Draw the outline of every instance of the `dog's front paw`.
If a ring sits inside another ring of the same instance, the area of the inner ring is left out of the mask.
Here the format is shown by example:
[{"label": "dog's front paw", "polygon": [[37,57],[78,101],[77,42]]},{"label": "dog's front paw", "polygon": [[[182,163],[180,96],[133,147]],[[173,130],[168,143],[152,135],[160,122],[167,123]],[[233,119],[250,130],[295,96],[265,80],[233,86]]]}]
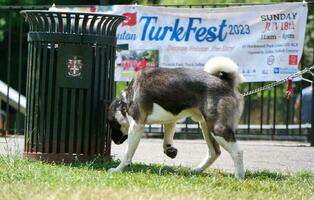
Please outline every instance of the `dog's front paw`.
[{"label": "dog's front paw", "polygon": [[235,177],[242,180],[245,179],[245,172],[243,171],[241,172],[237,172],[235,173]]},{"label": "dog's front paw", "polygon": [[120,171],[123,171],[118,168],[111,168],[108,170],[108,174],[112,174],[122,172]]},{"label": "dog's front paw", "polygon": [[172,158],[172,159],[176,157],[177,155],[178,150],[176,148],[172,147],[169,147],[165,149],[164,152],[168,157]]},{"label": "dog's front paw", "polygon": [[191,171],[191,173],[196,174],[201,173],[203,170],[201,168],[197,167],[195,169],[194,167]]}]

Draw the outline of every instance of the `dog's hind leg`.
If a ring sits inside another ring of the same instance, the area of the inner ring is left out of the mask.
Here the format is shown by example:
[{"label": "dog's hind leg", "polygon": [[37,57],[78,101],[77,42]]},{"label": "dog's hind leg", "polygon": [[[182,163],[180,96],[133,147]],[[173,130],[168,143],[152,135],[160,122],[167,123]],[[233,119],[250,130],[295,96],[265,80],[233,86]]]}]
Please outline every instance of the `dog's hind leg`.
[{"label": "dog's hind leg", "polygon": [[225,141],[227,140],[223,137],[219,136],[215,136],[216,141],[229,153],[234,163],[235,171],[235,177],[243,179],[245,177],[245,173],[243,161],[243,150],[240,149],[238,143],[235,141]]},{"label": "dog's hind leg", "polygon": [[164,137],[163,146],[164,152],[167,156],[171,158],[175,158],[177,154],[177,149],[173,147],[173,139],[175,132],[175,127],[176,123],[166,123],[168,124],[164,124]]},{"label": "dog's hind leg", "polygon": [[114,173],[122,171],[131,164],[132,159],[137,148],[142,135],[143,135],[144,131],[144,125],[140,124],[138,124],[135,120],[130,117],[129,122],[130,120],[130,125],[128,135],[128,139],[127,141],[128,143],[124,158],[123,159],[121,163],[120,163],[118,167],[109,169],[108,173]]},{"label": "dog's hind leg", "polygon": [[202,121],[198,124],[200,124],[202,131],[205,142],[206,140],[207,146],[208,148],[206,157],[204,159],[196,168],[192,169],[192,172],[197,173],[198,173],[204,170],[208,167],[218,158],[221,153],[219,146],[219,145],[215,140],[212,135],[210,131],[210,127],[209,124],[204,121]]}]

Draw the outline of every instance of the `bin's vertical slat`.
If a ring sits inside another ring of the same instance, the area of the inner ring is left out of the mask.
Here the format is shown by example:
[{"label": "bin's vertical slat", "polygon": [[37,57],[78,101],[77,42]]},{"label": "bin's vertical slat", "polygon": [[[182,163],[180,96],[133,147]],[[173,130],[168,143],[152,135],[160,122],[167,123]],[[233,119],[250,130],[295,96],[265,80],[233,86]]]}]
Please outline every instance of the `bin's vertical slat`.
[{"label": "bin's vertical slat", "polygon": [[70,13],[66,13],[66,24],[65,28],[66,26],[65,31],[67,33],[71,33],[71,14]]},{"label": "bin's vertical slat", "polygon": [[106,92],[108,85],[108,74],[109,70],[108,61],[109,57],[108,59],[107,45],[102,45],[101,54],[101,68],[100,85],[100,89],[101,87],[100,94],[100,100],[103,100],[107,98],[107,94]]},{"label": "bin's vertical slat", "polygon": [[31,18],[29,16],[22,14],[25,18],[26,18],[28,19],[24,19],[28,22],[29,28],[29,32],[33,31],[33,24]]},{"label": "bin's vertical slat", "polygon": [[29,151],[32,152],[33,152],[33,122],[32,124],[33,116],[33,106],[34,100],[33,102],[34,84],[34,71],[36,63],[37,48],[37,42],[33,42],[32,60],[30,70],[29,76],[30,78],[29,82],[30,86],[30,91],[28,99],[30,99],[29,102],[29,117],[28,121],[29,125],[29,130],[30,137],[28,138],[29,142]]},{"label": "bin's vertical slat", "polygon": [[59,130],[58,130],[60,126],[59,121],[59,111],[63,112],[59,109],[60,103],[60,91],[61,89],[56,86],[55,85],[55,90],[54,95],[55,93],[54,106],[53,118],[51,122],[53,122],[52,140],[53,141],[52,150],[53,153],[57,153],[58,151],[58,134]]},{"label": "bin's vertical slat", "polygon": [[[107,108],[108,108],[114,97],[116,92],[116,83],[114,82],[115,70],[114,72],[115,66],[110,63],[114,61],[111,58],[111,56],[115,56],[115,46],[113,46],[107,45],[107,58],[109,58],[108,61],[107,65],[109,68],[108,74],[109,84],[107,88],[106,89],[107,96],[106,97],[106,104]],[[105,151],[106,155],[106,156],[110,156],[111,152],[111,130],[107,123],[105,123],[105,130],[107,130],[105,139],[106,145]],[[105,118],[106,122],[108,118],[108,113],[106,109]],[[114,57],[113,57],[114,60],[116,58]]]},{"label": "bin's vertical slat", "polygon": [[31,85],[31,74],[33,63],[32,65],[33,49],[33,42],[30,42],[28,48],[28,64],[27,68],[26,91],[26,96],[28,100],[27,100],[26,104],[26,108],[25,129],[25,148],[27,152],[30,152],[30,148],[29,150],[30,144],[30,107],[30,103]]},{"label": "bin's vertical slat", "polygon": [[29,15],[28,17],[31,22],[32,26],[31,27],[31,31],[35,31],[34,32],[38,31],[38,24],[36,18],[33,14]]},{"label": "bin's vertical slat", "polygon": [[34,76],[35,86],[34,91],[35,89],[34,104],[34,141],[36,152],[40,151],[39,150],[40,134],[41,134],[39,128],[39,107],[40,101],[39,103],[40,89],[40,82],[41,66],[42,50],[42,46],[40,42],[38,42],[37,45],[38,49],[37,51],[36,62],[37,62]]},{"label": "bin's vertical slat", "polygon": [[102,88],[99,85],[101,81],[102,71],[103,66],[100,64],[101,50],[99,46],[97,45],[93,50],[95,51],[93,55],[95,55],[94,61],[93,63],[94,67],[94,71],[93,73],[94,77],[93,82],[93,91],[94,89],[92,108],[93,112],[92,113],[92,119],[95,124],[96,122],[96,125],[91,127],[93,129],[93,133],[91,136],[91,154],[95,154],[97,153],[98,145],[97,145],[99,141],[95,139],[97,139],[99,135],[99,115],[99,107],[100,89],[98,88]]},{"label": "bin's vertical slat", "polygon": [[35,14],[36,18],[38,27],[36,28],[38,28],[37,31],[44,31],[44,22],[42,18],[40,13],[37,13]]},{"label": "bin's vertical slat", "polygon": [[73,32],[75,33],[79,33],[79,14],[75,14],[74,28]]},{"label": "bin's vertical slat", "polygon": [[[96,48],[93,48],[93,55],[97,54],[95,55],[97,56],[93,59],[93,63],[92,65],[93,67],[92,72],[94,79],[93,77],[92,86],[92,93],[91,100],[92,98],[91,105],[91,122],[95,123],[93,124],[95,125],[91,125],[90,130],[91,128],[90,139],[90,154],[95,154],[97,150],[96,141],[97,136],[98,132],[97,127],[97,119],[96,114],[98,113],[97,111],[99,91],[98,87],[100,72],[99,67],[100,69],[99,62],[99,47],[96,46]],[[96,57],[96,61],[95,59]],[[98,57],[98,61],[97,59]]]},{"label": "bin's vertical slat", "polygon": [[48,20],[48,16],[45,14],[41,14],[43,21],[43,31],[48,32],[50,28],[50,25]]},{"label": "bin's vertical slat", "polygon": [[[106,121],[104,120],[105,110],[105,104],[103,104],[103,101],[100,101],[100,109],[99,116],[100,120],[99,125],[99,129],[98,146],[98,153],[102,156],[103,156],[105,151],[104,152],[105,144],[105,133],[106,135],[105,125]],[[102,120],[104,121],[101,121]]]},{"label": "bin's vertical slat", "polygon": [[77,109],[76,111],[77,106],[76,101],[77,103],[76,93],[76,89],[72,89],[74,88],[70,89],[70,115],[69,128],[68,133],[69,137],[68,144],[68,153],[72,154],[75,147],[74,146],[75,142],[76,144],[76,139],[75,135],[76,132],[75,127],[75,123],[78,119],[77,118]]},{"label": "bin's vertical slat", "polygon": [[[111,31],[111,36],[117,37],[116,36],[118,26],[121,24],[122,21],[123,23],[124,19],[119,18],[117,19],[116,17],[115,22],[113,26],[113,29]],[[115,50],[115,47],[114,48]]]},{"label": "bin's vertical slat", "polygon": [[91,133],[89,132],[91,131],[90,126],[90,115],[91,97],[91,89],[87,89],[84,93],[85,99],[85,105],[84,112],[82,113],[86,113],[84,121],[85,125],[84,133],[83,132],[84,137],[83,142],[84,140],[84,147],[83,145],[84,150],[83,151],[86,156],[89,152],[89,137]]},{"label": "bin's vertical slat", "polygon": [[114,19],[115,18],[109,17],[110,20],[109,21],[107,27],[105,31],[106,31],[105,35],[115,35],[114,27],[116,22],[118,21]]},{"label": "bin's vertical slat", "polygon": [[83,19],[82,26],[82,34],[86,34],[87,32],[87,28],[88,16],[86,15],[85,14]]},{"label": "bin's vertical slat", "polygon": [[104,123],[102,115],[104,111],[103,108],[102,103],[104,99],[104,88],[105,90],[104,84],[107,78],[107,66],[105,63],[106,58],[105,55],[106,55],[105,52],[106,52],[105,45],[101,45],[103,46],[100,48],[98,48],[98,52],[100,56],[101,57],[96,58],[100,64],[100,71],[99,90],[98,88],[99,94],[98,103],[99,109],[98,114],[98,128],[97,126],[98,132],[98,137],[99,139],[97,141],[97,152],[101,154],[103,154],[102,145],[103,147],[103,143],[104,137],[103,139],[104,131],[101,125]]},{"label": "bin's vertical slat", "polygon": [[[99,77],[99,70],[95,64],[96,64],[95,57],[92,62],[92,74],[94,77],[92,81],[91,82],[91,87],[90,92],[91,90],[90,99],[90,104],[88,108],[89,108],[90,113],[90,117],[88,118],[89,122],[89,149],[88,154],[90,155],[94,154],[95,150],[95,137],[97,137],[97,119],[96,115],[97,101],[98,91],[94,88],[98,88],[97,85],[99,80],[98,75]],[[95,55],[95,49],[93,49],[93,55]],[[97,82],[94,80],[97,79]]]},{"label": "bin's vertical slat", "polygon": [[53,95],[54,90],[53,85],[54,81],[53,76],[55,71],[54,68],[55,46],[54,42],[50,44],[49,59],[49,64],[47,65],[48,71],[49,76],[48,77],[47,99],[47,103],[46,110],[47,110],[46,115],[46,119],[45,123],[47,135],[50,136],[46,138],[47,146],[46,150],[50,153],[52,152],[52,146],[53,132],[53,128],[52,128],[54,123],[51,119],[53,118],[53,103],[54,93]]},{"label": "bin's vertical slat", "polygon": [[[113,97],[114,99],[116,85],[114,81],[115,71],[114,73],[114,68],[112,68],[111,64],[112,60],[111,59],[110,60],[111,56],[115,56],[115,48],[113,46],[107,45],[106,46],[106,58],[107,56],[106,64],[107,62],[106,66],[108,67],[108,72],[107,77],[109,81],[107,86],[106,89],[105,97],[107,101],[112,101]],[[127,86],[129,83],[130,82],[127,82]]]},{"label": "bin's vertical slat", "polygon": [[[72,90],[71,88],[67,88],[67,97],[66,116],[66,123],[65,134],[64,139],[65,137],[64,144],[65,148],[64,152],[67,153],[69,152],[70,132],[70,125],[72,118],[74,121],[75,117],[75,113],[71,113],[71,90]],[[75,101],[74,104],[75,106]]]},{"label": "bin's vertical slat", "polygon": [[102,16],[100,20],[97,24],[96,30],[96,34],[100,35],[102,30],[102,26],[105,21],[107,17],[106,16]]},{"label": "bin's vertical slat", "polygon": [[[109,105],[109,101],[111,101],[113,97],[113,92],[114,82],[112,81],[114,77],[114,73],[111,67],[110,62],[110,58],[112,55],[112,50],[111,46],[107,45],[105,45],[106,50],[105,51],[105,56],[106,60],[105,61],[105,65],[107,69],[106,79],[110,80],[108,86],[106,83],[105,88],[105,100],[106,106],[105,105],[106,110],[108,107]],[[104,124],[104,131],[107,131],[102,134],[105,134],[103,139],[105,144],[103,150],[105,154],[105,156],[110,156],[111,152],[110,153],[111,145],[111,130],[107,125],[107,123],[105,123]],[[104,114],[104,116],[105,122],[107,121],[108,115],[107,110],[106,111]]]},{"label": "bin's vertical slat", "polygon": [[106,17],[101,25],[100,33],[98,34],[102,35],[106,35],[106,29],[108,26],[109,17]]},{"label": "bin's vertical slat", "polygon": [[45,124],[46,118],[46,113],[47,97],[46,93],[47,89],[46,85],[47,79],[47,65],[46,67],[47,59],[47,43],[42,43],[43,52],[41,66],[40,86],[41,86],[39,95],[41,98],[39,110],[40,111],[39,116],[39,131],[42,138],[41,143],[42,143],[40,152],[45,152],[45,147],[46,141],[45,141],[47,133],[47,130],[44,124]]},{"label": "bin's vertical slat", "polygon": [[34,42],[34,46],[33,59],[32,57],[33,62],[31,70],[32,70],[30,75],[31,79],[30,82],[31,86],[30,93],[30,97],[27,99],[30,99],[30,108],[29,106],[30,112],[30,117],[29,121],[30,127],[30,131],[29,129],[31,136],[29,139],[30,139],[31,147],[31,152],[35,151],[34,150],[34,133],[35,129],[34,124],[34,106],[35,93],[34,95],[35,89],[35,75],[37,62],[38,46],[38,42]]},{"label": "bin's vertical slat", "polygon": [[52,13],[48,13],[48,15],[50,19],[49,32],[55,32],[57,30],[56,25],[55,17],[54,17]]},{"label": "bin's vertical slat", "polygon": [[29,81],[30,87],[30,95],[28,99],[30,99],[29,106],[29,133],[30,135],[29,140],[29,144],[30,152],[32,152],[34,151],[33,146],[34,148],[34,128],[33,124],[34,108],[34,85],[35,79],[34,81],[36,66],[36,60],[38,48],[37,47],[37,42],[33,42],[32,62],[32,64],[30,74],[30,83]]},{"label": "bin's vertical slat", "polygon": [[[108,96],[110,101],[112,101],[115,94],[114,80],[115,72],[114,66],[113,64],[111,68],[110,66],[110,77],[109,75],[110,80],[109,91]],[[111,131],[110,127],[106,124],[107,129],[109,130],[107,135],[106,136],[106,141],[107,145],[106,150],[106,156],[110,156],[111,154]],[[109,45],[110,51],[109,57],[112,59],[114,59],[116,54],[115,47]],[[114,60],[110,60],[110,62],[114,62]],[[108,113],[106,113],[106,114],[108,118]]]},{"label": "bin's vertical slat", "polygon": [[108,54],[106,46],[108,45],[102,45],[101,52],[101,68],[100,87],[100,112],[99,118],[104,121],[100,121],[99,124],[99,136],[100,140],[98,142],[98,152],[100,152],[102,156],[104,152],[103,147],[104,149],[105,132],[104,125],[106,122],[104,119],[104,112],[105,112],[103,103],[105,103],[108,97],[106,95],[107,87],[108,87],[106,83],[108,79],[108,71],[109,71],[108,67],[109,67],[107,62],[108,60],[107,54],[108,56]]},{"label": "bin's vertical slat", "polygon": [[[115,57],[115,49],[113,46],[109,46],[108,44],[107,48],[108,47],[107,51],[109,52],[109,56],[108,61],[111,63],[107,66],[109,66],[109,70],[110,74],[109,78],[110,78],[109,84],[109,88],[107,96],[110,101],[112,100],[114,92],[113,86],[114,78],[114,60],[113,60]],[[111,131],[108,131],[107,135],[106,133],[106,145],[107,143],[105,150],[105,156],[107,156],[107,157],[111,155]],[[105,129],[109,130],[109,128],[107,128]],[[108,127],[107,124],[105,125]]]},{"label": "bin's vertical slat", "polygon": [[[31,103],[30,98],[31,100],[32,85],[31,87],[32,79],[32,73],[33,63],[35,44],[34,42],[30,42],[29,45],[28,65],[27,72],[27,88],[26,95],[28,100],[27,100],[26,119],[25,123],[26,123],[25,139],[26,149],[27,152],[31,152],[32,150],[32,143],[31,136],[32,138],[31,127],[31,117],[30,119],[31,113]],[[31,32],[33,29],[33,22],[31,17],[28,18],[29,22],[29,26]]]},{"label": "bin's vertical slat", "polygon": [[[114,68],[113,70],[110,64],[111,62],[112,50],[112,46],[106,45],[105,46],[105,55],[106,61],[105,59],[106,74],[106,80],[104,88],[105,88],[105,95],[104,99],[106,100],[106,104],[105,108],[108,108],[109,102],[110,101],[112,100],[114,91]],[[106,155],[104,156],[110,156],[110,152],[111,134],[110,130],[111,131],[108,127],[106,123],[105,123],[104,124],[103,130],[107,132],[103,132],[103,139],[102,137],[103,142],[107,145],[103,145],[103,148],[106,148],[101,151],[104,151]],[[104,116],[105,122],[106,122],[108,117],[107,113],[107,109],[104,114]]]},{"label": "bin's vertical slat", "polygon": [[63,33],[64,31],[63,20],[61,14],[62,13],[57,13],[58,25],[58,32]]},{"label": "bin's vertical slat", "polygon": [[78,92],[78,105],[77,110],[78,114],[77,115],[78,121],[76,125],[77,135],[76,152],[79,153],[83,153],[82,149],[83,145],[82,142],[84,141],[82,137],[82,131],[85,130],[84,127],[83,119],[85,115],[85,113],[83,113],[83,109],[84,101],[83,103],[84,95],[84,89],[79,89]]},{"label": "bin's vertical slat", "polygon": [[54,140],[57,142],[57,152],[58,154],[62,153],[64,153],[60,151],[61,147],[61,141],[62,143],[61,139],[62,135],[61,137],[62,120],[62,116],[63,112],[62,107],[63,109],[63,96],[64,92],[62,92],[66,89],[60,87],[59,89],[58,87],[59,91],[59,101],[57,102],[58,106],[59,104],[57,113],[58,117],[58,123],[57,132],[53,134],[56,134],[56,138],[58,139]]},{"label": "bin's vertical slat", "polygon": [[[115,73],[114,66],[113,63],[111,67],[110,65],[110,77],[109,75],[110,81],[109,90],[108,97],[109,95],[109,100],[112,101],[114,96],[115,91],[114,86],[114,79]],[[110,63],[114,61],[109,58],[114,59],[115,57],[115,52],[116,54],[115,48],[111,46],[107,46],[109,47],[108,52],[109,50],[109,55],[107,56],[109,56],[108,60],[110,61]],[[114,57],[112,57],[113,55]]]},{"label": "bin's vertical slat", "polygon": [[89,32],[90,34],[94,34],[94,33],[96,30],[96,28],[94,28],[96,20],[98,19],[97,16],[93,16],[93,17],[89,25]]},{"label": "bin's vertical slat", "polygon": [[115,25],[116,20],[115,20],[111,17],[107,18],[111,20],[108,21],[108,24],[106,25],[107,27],[104,32],[105,35],[115,35],[115,33],[113,29],[114,23]]},{"label": "bin's vertical slat", "polygon": [[34,24],[34,31],[36,32],[40,32],[41,30],[40,26],[41,27],[39,24],[41,23],[38,18],[38,13],[33,13],[32,16]]},{"label": "bin's vertical slat", "polygon": [[60,140],[60,153],[64,153],[66,148],[65,146],[66,140],[66,138],[68,134],[66,131],[66,127],[68,122],[67,119],[67,115],[69,115],[68,110],[68,89],[66,88],[62,88],[62,99],[61,108],[62,106],[61,115],[61,122],[60,120],[61,126],[61,130],[59,134]]}]

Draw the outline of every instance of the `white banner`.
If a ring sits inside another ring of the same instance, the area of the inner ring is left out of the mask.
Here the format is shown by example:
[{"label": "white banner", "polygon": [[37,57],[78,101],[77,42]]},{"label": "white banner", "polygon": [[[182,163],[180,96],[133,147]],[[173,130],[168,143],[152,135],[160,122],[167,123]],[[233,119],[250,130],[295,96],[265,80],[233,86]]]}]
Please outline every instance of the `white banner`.
[{"label": "white banner", "polygon": [[295,73],[303,51],[306,21],[308,9],[306,3],[284,3],[280,4],[246,6],[219,8],[173,8],[123,5],[100,7],[93,7],[94,11],[123,15],[128,18],[118,29],[117,33],[119,48],[117,55],[115,81],[129,81],[135,71],[151,67],[162,67],[173,68],[177,67],[202,68],[208,59],[215,56],[227,56],[234,60],[238,65],[247,82],[270,81],[275,81],[286,77],[290,74]]}]

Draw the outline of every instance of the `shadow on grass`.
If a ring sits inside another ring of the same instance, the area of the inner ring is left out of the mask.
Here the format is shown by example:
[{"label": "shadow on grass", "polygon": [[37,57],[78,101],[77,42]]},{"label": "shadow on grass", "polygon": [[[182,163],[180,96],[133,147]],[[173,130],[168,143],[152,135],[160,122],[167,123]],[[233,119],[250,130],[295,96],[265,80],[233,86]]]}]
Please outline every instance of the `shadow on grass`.
[{"label": "shadow on grass", "polygon": [[[153,174],[161,176],[171,175],[175,176],[188,177],[194,176],[203,177],[220,177],[233,179],[234,177],[233,173],[229,173],[222,170],[210,168],[204,172],[196,174],[192,173],[190,168],[185,167],[181,166],[170,166],[158,164],[154,164],[134,163],[129,166],[125,171],[127,173],[138,173]],[[303,171],[296,173],[285,173],[273,171],[264,170],[262,171],[247,171],[245,180],[263,180],[282,181],[292,177],[293,178],[299,180],[314,179],[314,173],[309,171]],[[111,168],[119,166],[120,161],[116,160],[106,161],[96,161],[92,161],[86,162],[77,161],[72,163],[55,163],[56,165],[60,165],[68,167],[72,167],[91,170],[106,171]],[[0,162],[3,164],[8,163],[8,166],[13,160],[22,161],[25,165],[28,162],[42,162],[43,164],[47,164],[50,162],[31,160],[25,160],[20,157],[10,156],[5,156],[1,155],[0,158]]]},{"label": "shadow on grass", "polygon": [[246,180],[254,179],[257,180],[273,180],[277,181],[286,180],[288,176],[282,173],[278,172],[272,172],[267,170],[263,170],[261,171],[257,171],[251,172],[253,171],[247,171],[246,174]]},{"label": "shadow on grass", "polygon": [[[204,172],[196,174],[192,173],[190,168],[179,166],[171,166],[156,164],[152,164],[134,163],[129,166],[125,171],[127,173],[137,173],[156,174],[161,176],[166,175],[171,175],[188,177],[190,176],[211,177],[215,177],[220,176],[218,177],[232,178],[234,177],[233,173],[229,173],[222,170],[210,168]],[[266,170],[261,171],[247,171],[245,180],[268,180],[279,181],[286,180],[289,175],[283,173],[277,172],[273,172]],[[111,168],[118,166],[121,161],[112,160],[114,161],[106,161],[84,162],[78,162],[70,164],[64,164],[73,167],[84,168],[88,168],[92,170],[104,170],[106,171]]]},{"label": "shadow on grass", "polygon": [[[179,166],[171,166],[155,164],[133,163],[123,172],[130,173],[142,173],[149,174],[166,175],[187,176],[202,176],[207,177],[205,176],[210,176],[214,173],[213,172],[205,173],[194,174],[192,173],[190,168],[183,167]],[[88,168],[92,170],[104,170],[106,171],[119,165],[120,161],[96,161],[94,162],[77,162],[69,164],[64,164],[62,165],[81,168]],[[221,175],[222,176],[231,176],[226,173],[215,170],[217,175],[217,173]]]}]

